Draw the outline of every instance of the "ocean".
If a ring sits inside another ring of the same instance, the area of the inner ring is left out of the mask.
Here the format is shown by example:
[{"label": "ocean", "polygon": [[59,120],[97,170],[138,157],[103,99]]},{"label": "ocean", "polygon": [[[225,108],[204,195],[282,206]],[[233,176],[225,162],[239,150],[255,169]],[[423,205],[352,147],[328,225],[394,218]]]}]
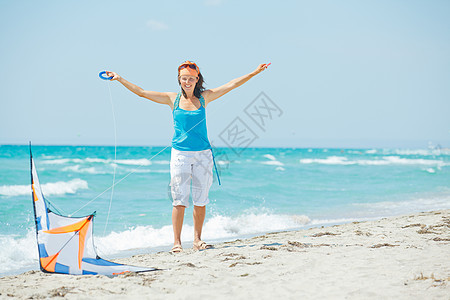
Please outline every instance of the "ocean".
[{"label": "ocean", "polygon": [[[216,176],[210,193],[202,239],[211,242],[224,241],[263,233],[374,219],[416,212],[450,208],[450,149],[337,149],[251,148],[240,149],[216,148],[215,154],[222,184],[218,185]],[[96,212],[94,224],[94,239],[98,254],[103,258],[108,259],[170,249],[172,241],[171,204],[169,193],[169,172],[170,148],[156,147],[117,147],[116,160],[114,158],[115,148],[110,146],[33,146],[32,151],[44,195],[52,204],[52,209],[64,215],[83,216]],[[21,145],[0,145],[0,276],[19,273],[28,270],[39,269],[30,183],[29,147]],[[182,238],[187,244],[193,240],[192,204],[186,211]],[[115,185],[111,189],[115,172]]]}]

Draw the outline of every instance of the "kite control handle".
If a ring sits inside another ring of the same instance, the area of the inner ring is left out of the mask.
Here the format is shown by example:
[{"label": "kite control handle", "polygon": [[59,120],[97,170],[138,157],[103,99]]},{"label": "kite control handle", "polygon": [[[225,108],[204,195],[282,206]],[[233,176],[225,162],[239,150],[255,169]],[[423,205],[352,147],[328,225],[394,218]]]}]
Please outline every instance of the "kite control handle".
[{"label": "kite control handle", "polygon": [[102,75],[106,74],[106,71],[103,71],[99,73],[99,77],[104,80],[110,80],[114,77],[113,76],[109,77],[105,77]]}]

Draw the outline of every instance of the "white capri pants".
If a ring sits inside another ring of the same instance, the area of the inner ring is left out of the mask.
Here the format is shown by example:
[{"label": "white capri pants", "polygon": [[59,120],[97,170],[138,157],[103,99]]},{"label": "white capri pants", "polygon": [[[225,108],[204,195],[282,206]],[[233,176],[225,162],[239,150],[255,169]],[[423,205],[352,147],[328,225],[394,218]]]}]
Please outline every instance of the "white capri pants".
[{"label": "white capri pants", "polygon": [[195,206],[204,206],[209,203],[208,195],[213,179],[212,169],[213,165],[212,151],[210,149],[199,151],[182,151],[172,148],[170,166],[171,181],[170,185],[171,187],[172,205],[189,207],[189,200],[192,181],[192,201]]}]

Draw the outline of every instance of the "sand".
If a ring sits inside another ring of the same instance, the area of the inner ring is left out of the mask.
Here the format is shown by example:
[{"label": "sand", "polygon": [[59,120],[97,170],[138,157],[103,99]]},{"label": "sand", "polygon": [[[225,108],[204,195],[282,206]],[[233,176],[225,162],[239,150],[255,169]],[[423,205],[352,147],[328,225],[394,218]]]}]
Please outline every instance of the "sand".
[{"label": "sand", "polygon": [[382,219],[377,221],[357,222],[336,226],[295,231],[271,233],[248,239],[217,244],[214,249],[199,251],[187,249],[178,254],[164,252],[134,256],[130,258],[114,260],[122,263],[158,267],[166,270],[138,274],[131,273],[110,278],[105,276],[78,276],[47,274],[37,271],[30,271],[20,275],[0,278],[0,299],[64,297],[70,299],[105,298],[122,299],[126,298],[171,299],[206,299],[212,297],[216,299],[429,299],[450,299],[450,209]]}]

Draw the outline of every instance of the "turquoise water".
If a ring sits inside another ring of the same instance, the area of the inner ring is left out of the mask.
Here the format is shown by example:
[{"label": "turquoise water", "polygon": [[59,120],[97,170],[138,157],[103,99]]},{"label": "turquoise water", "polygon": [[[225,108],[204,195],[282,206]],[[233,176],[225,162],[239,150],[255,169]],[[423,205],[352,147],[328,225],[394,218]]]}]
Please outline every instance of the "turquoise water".
[{"label": "turquoise water", "polygon": [[[216,178],[211,190],[203,237],[208,240],[223,240],[277,230],[287,230],[322,224],[334,224],[437,209],[450,208],[450,151],[423,149],[321,149],[247,148],[238,155],[228,148],[218,148],[215,152],[223,186],[218,186]],[[117,147],[117,161],[114,161],[114,147],[74,146],[33,146],[33,155],[45,197],[54,205],[54,209],[65,215],[82,216],[96,211],[94,230],[95,241],[99,254],[106,258],[136,251],[150,252],[159,247],[169,246],[172,241],[171,204],[168,192],[170,148],[156,147]],[[38,268],[30,184],[29,146],[12,146],[2,145],[0,151],[0,274],[9,274],[25,269]],[[183,241],[192,241],[192,206],[186,212]],[[114,169],[116,173],[114,192],[111,198]]]}]

